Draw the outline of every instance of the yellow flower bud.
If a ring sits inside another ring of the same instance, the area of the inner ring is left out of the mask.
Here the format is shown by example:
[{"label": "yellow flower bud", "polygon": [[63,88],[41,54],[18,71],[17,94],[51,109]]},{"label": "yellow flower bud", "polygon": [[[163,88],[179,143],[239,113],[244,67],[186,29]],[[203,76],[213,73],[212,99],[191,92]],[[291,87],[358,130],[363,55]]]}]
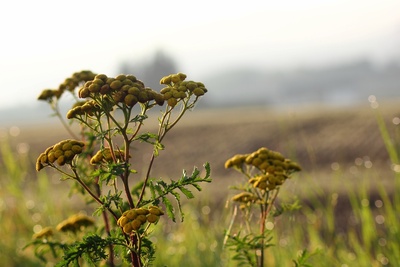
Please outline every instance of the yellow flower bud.
[{"label": "yellow flower bud", "polygon": [[102,87],[101,85],[100,92],[100,93],[104,95],[105,94],[107,94],[111,92],[111,90],[110,85],[106,84],[105,83]]},{"label": "yellow flower bud", "polygon": [[134,229],[132,227],[131,223],[126,223],[123,227],[123,232],[126,234],[130,234]]},{"label": "yellow flower bud", "polygon": [[126,75],[126,78],[132,81],[132,82],[136,82],[137,80],[135,76],[133,75]]},{"label": "yellow flower bud", "polygon": [[59,156],[57,159],[57,163],[61,166],[63,166],[66,162],[66,160],[64,156],[62,155],[63,156]]},{"label": "yellow flower bud", "polygon": [[171,76],[171,80],[173,83],[177,83],[181,81],[180,76],[176,74],[174,74]]},{"label": "yellow flower bud", "polygon": [[119,80],[114,80],[110,85],[111,89],[116,90],[120,89],[122,86],[122,82]]},{"label": "yellow flower bud", "polygon": [[133,230],[137,230],[141,227],[142,223],[140,220],[136,219],[132,221],[129,225],[131,225],[131,227]]},{"label": "yellow flower bud", "polygon": [[90,93],[89,89],[85,87],[84,87],[80,89],[79,92],[79,97],[81,98],[85,98],[89,97]]},{"label": "yellow flower bud", "polygon": [[126,79],[122,81],[123,86],[127,85],[132,86],[134,85],[134,82],[133,81],[129,79]]},{"label": "yellow flower bud", "polygon": [[183,81],[186,79],[187,75],[183,73],[177,73],[177,74],[182,82]]},{"label": "yellow flower bud", "polygon": [[67,142],[63,144],[61,149],[64,151],[71,150],[72,146],[72,143],[71,142]]},{"label": "yellow flower bud", "polygon": [[205,94],[204,90],[200,88],[196,88],[193,90],[193,94],[196,96],[201,96]]},{"label": "yellow flower bud", "polygon": [[154,223],[158,221],[159,218],[160,217],[154,214],[150,214],[148,215],[147,216],[147,221],[150,223]]},{"label": "yellow flower bud", "polygon": [[163,95],[159,94],[155,94],[154,98],[156,102],[159,106],[162,106],[164,103],[164,99]]},{"label": "yellow flower bud", "polygon": [[104,74],[97,74],[95,77],[95,79],[99,79],[105,82],[107,80],[107,76]]},{"label": "yellow flower bud", "polygon": [[56,158],[53,151],[51,151],[47,154],[48,162],[50,163],[54,163],[56,160]]},{"label": "yellow flower bud", "polygon": [[160,81],[160,84],[170,84],[171,82],[171,76],[170,75],[168,76],[163,77]]},{"label": "yellow flower bud", "polygon": [[142,91],[138,94],[137,98],[140,103],[144,103],[149,100],[149,99],[148,95],[146,91]]},{"label": "yellow flower bud", "polygon": [[110,85],[111,85],[112,82],[115,81],[115,78],[110,78],[112,77],[108,78],[107,77],[106,83]]},{"label": "yellow flower bud", "polygon": [[116,77],[114,78],[117,80],[122,81],[126,79],[126,75],[122,74],[121,74]]},{"label": "yellow flower bud", "polygon": [[164,94],[171,91],[171,87],[165,87],[159,91],[161,92],[159,93]]},{"label": "yellow flower bud", "polygon": [[128,93],[132,95],[138,96],[140,92],[140,89],[136,87],[131,87],[128,89]]},{"label": "yellow flower bud", "polygon": [[123,216],[122,216],[118,219],[117,223],[119,226],[124,227],[129,221],[129,219],[127,217]]},{"label": "yellow flower bud", "polygon": [[159,216],[164,214],[164,212],[162,210],[155,206],[151,206],[149,209],[149,213],[152,214]]},{"label": "yellow flower bud", "polygon": [[146,209],[142,208],[139,208],[135,209],[135,210],[138,215],[145,215],[149,214],[149,211]]},{"label": "yellow flower bud", "polygon": [[71,148],[71,149],[75,154],[79,154],[82,153],[82,146],[78,145],[73,145]]},{"label": "yellow flower bud", "polygon": [[64,156],[66,160],[67,161],[71,161],[75,155],[75,154],[72,150],[68,150],[64,152]]},{"label": "yellow flower bud", "polygon": [[131,94],[127,94],[129,95],[126,95],[124,99],[124,103],[128,106],[132,107],[133,106],[138,102],[138,98],[135,96]]},{"label": "yellow flower bud", "polygon": [[146,222],[147,220],[146,215],[145,215],[141,214],[143,215],[138,215],[136,218],[136,220],[139,220],[142,224]]},{"label": "yellow flower bud", "polygon": [[135,210],[129,210],[125,215],[129,220],[133,220],[137,218],[138,215]]},{"label": "yellow flower bud", "polygon": [[40,157],[40,161],[43,165],[44,164],[48,162],[48,158],[46,154],[42,153]]},{"label": "yellow flower bud", "polygon": [[36,171],[39,171],[44,168],[43,164],[39,161],[41,160],[37,160],[36,162],[36,166],[34,167],[36,167]]},{"label": "yellow flower bud", "polygon": [[172,107],[176,106],[176,105],[178,101],[174,98],[170,98],[167,100],[167,104]]},{"label": "yellow flower bud", "polygon": [[99,92],[101,87],[97,84],[93,84],[93,82],[88,88],[90,92],[94,93]]},{"label": "yellow flower bud", "polygon": [[54,150],[53,149],[55,158],[57,158],[57,159],[63,155],[63,151],[59,149],[60,150]]},{"label": "yellow flower bud", "polygon": [[114,101],[116,102],[120,102],[124,101],[124,99],[126,95],[127,94],[121,91],[117,91],[119,92],[116,92],[113,96]]},{"label": "yellow flower bud", "polygon": [[194,81],[189,81],[186,85],[187,88],[191,91],[192,91],[198,87],[197,83],[193,82]]}]

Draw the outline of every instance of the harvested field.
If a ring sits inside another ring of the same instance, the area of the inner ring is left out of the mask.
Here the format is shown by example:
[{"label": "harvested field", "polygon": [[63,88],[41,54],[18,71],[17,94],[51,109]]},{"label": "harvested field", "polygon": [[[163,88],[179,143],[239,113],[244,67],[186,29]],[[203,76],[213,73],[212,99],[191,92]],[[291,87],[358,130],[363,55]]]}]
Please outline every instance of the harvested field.
[{"label": "harvested field", "polygon": [[[366,104],[365,106],[353,107],[335,108],[312,106],[306,108],[274,110],[261,107],[246,107],[227,109],[196,109],[188,114],[183,119],[164,140],[165,150],[161,152],[154,169],[154,176],[168,176],[172,178],[181,175],[182,168],[191,171],[194,165],[199,167],[206,162],[210,162],[215,185],[223,182],[227,177],[237,176],[233,170],[224,170],[224,161],[235,154],[249,153],[263,146],[279,151],[284,155],[299,162],[303,168],[303,173],[315,175],[316,182],[326,180],[333,169],[340,167],[346,170],[357,163],[362,164],[366,162],[371,165],[390,170],[389,158],[382,140],[373,110]],[[35,126],[20,126],[21,132],[17,138],[18,142],[27,142],[32,153],[39,153],[49,146],[62,139],[70,137],[55,119],[53,125],[39,124]],[[152,150],[149,145],[139,144],[133,154],[133,165],[139,171],[144,168]],[[398,113],[394,104],[389,103],[382,106],[381,112],[389,126],[389,130],[394,131],[396,127],[391,121]],[[155,131],[148,121],[144,131]]]}]

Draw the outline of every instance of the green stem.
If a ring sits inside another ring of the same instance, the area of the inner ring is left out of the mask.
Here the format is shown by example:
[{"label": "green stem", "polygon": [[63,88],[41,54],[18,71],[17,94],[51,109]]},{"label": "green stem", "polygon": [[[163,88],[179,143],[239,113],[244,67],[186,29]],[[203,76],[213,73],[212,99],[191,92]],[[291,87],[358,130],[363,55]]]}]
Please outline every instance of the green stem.
[{"label": "green stem", "polygon": [[[101,201],[92,191],[84,182],[85,181],[81,180],[77,172],[76,173],[76,169],[71,166],[71,168],[75,176],[74,177],[75,180],[84,188],[86,192],[88,192],[93,199],[101,205],[104,206],[104,202]],[[118,217],[110,208],[106,207],[107,209],[113,216],[116,221],[118,220]]]}]

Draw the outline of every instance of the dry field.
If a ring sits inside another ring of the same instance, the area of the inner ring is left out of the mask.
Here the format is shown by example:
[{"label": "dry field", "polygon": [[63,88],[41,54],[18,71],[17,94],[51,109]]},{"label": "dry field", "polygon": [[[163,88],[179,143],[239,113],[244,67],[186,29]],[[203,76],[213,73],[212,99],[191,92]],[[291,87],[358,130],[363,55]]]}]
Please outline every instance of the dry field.
[{"label": "dry field", "polygon": [[[299,162],[303,168],[303,172],[315,177],[315,182],[330,187],[330,176],[333,170],[341,170],[346,172],[356,165],[365,165],[369,168],[383,168],[391,171],[387,153],[379,131],[374,112],[367,103],[363,106],[353,107],[333,108],[317,106],[311,106],[303,108],[274,110],[260,107],[249,107],[217,109],[196,109],[186,115],[164,140],[165,149],[158,158],[154,171],[154,176],[165,176],[178,177],[183,169],[191,171],[194,166],[201,167],[203,163],[210,162],[214,181],[212,188],[226,188],[227,179],[236,175],[234,171],[224,169],[224,161],[235,154],[249,153],[263,146],[279,151],[284,155]],[[39,153],[49,146],[65,138],[71,138],[55,119],[53,124],[37,124],[33,126],[20,125],[21,132],[17,138],[19,142],[25,142],[29,144],[31,153]],[[140,143],[133,155],[133,165],[139,172],[150,156],[151,148]],[[387,121],[389,130],[394,132],[396,128],[391,119],[399,114],[394,103],[386,103],[380,107],[380,111]],[[147,121],[145,131],[154,131],[155,127]]]}]

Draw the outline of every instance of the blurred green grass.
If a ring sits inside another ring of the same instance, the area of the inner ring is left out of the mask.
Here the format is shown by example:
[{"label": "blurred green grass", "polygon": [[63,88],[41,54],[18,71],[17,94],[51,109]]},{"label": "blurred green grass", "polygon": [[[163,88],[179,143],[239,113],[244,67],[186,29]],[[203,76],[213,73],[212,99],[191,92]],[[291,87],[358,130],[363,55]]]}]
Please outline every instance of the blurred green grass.
[{"label": "blurred green grass", "polygon": [[[400,180],[398,156],[399,141],[395,131],[389,128],[381,115],[376,111],[376,127],[379,131],[392,165],[372,165],[368,158],[358,158],[347,167],[338,162],[332,162],[329,168],[322,168],[317,164],[309,166],[285,185],[281,191],[280,202],[291,201],[298,198],[302,206],[300,210],[284,214],[277,218],[273,226],[273,246],[267,250],[268,266],[293,266],[293,260],[305,249],[315,253],[307,262],[313,266],[395,266],[400,263],[400,231],[399,227],[400,215]],[[54,226],[73,212],[81,211],[83,203],[78,199],[69,199],[67,181],[61,183],[51,172],[36,173],[33,168],[36,157],[47,145],[40,148],[27,144],[8,134],[3,134],[0,139],[0,224],[2,235],[0,242],[0,262],[5,266],[45,266],[42,262],[35,258],[33,249],[22,249],[31,239],[33,233],[48,225]],[[230,252],[223,248],[224,231],[228,226],[231,219],[233,207],[225,204],[233,192],[226,190],[237,181],[235,177],[228,179],[213,176],[214,182],[206,186],[194,201],[186,202],[183,209],[186,215],[185,222],[172,223],[166,218],[161,219],[154,231],[153,240],[157,247],[154,266],[237,266],[230,258]],[[299,147],[292,141],[287,144],[287,150],[297,156]],[[281,122],[281,131],[285,132],[289,128]],[[233,155],[219,155],[224,159]],[[308,152],[312,159],[312,148]],[[240,153],[248,151],[235,151]]]}]

